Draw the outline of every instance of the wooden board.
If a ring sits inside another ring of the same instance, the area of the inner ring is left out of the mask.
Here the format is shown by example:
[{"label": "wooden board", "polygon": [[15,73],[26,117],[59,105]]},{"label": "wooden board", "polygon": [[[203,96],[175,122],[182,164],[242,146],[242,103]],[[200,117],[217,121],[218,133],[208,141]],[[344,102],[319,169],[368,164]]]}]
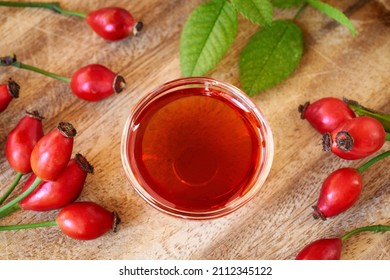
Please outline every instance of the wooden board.
[{"label": "wooden board", "polygon": [[[188,15],[202,0],[184,1],[126,1],[114,0],[108,4],[126,8],[144,22],[144,30],[137,37],[114,43],[106,42],[91,31],[83,19],[57,14],[43,9],[24,9],[0,7],[0,56],[15,53],[20,61],[69,77],[80,66],[92,63],[103,64],[124,76],[128,84],[125,92],[101,102],[91,103],[80,100],[71,93],[67,84],[24,70],[12,68],[0,68],[1,82],[13,77],[22,87],[21,94],[0,117],[0,190],[4,191],[15,176],[5,159],[4,146],[7,133],[15,126],[26,110],[38,110],[45,116],[44,127],[47,132],[61,121],[71,122],[78,130],[74,151],[83,153],[95,167],[95,173],[88,178],[80,200],[92,200],[119,212],[122,222],[117,233],[111,233],[92,241],[76,241],[65,236],[56,227],[0,233],[0,259],[293,259],[300,248],[314,239],[339,236],[356,227],[380,223],[389,224],[390,192],[389,174],[390,158],[364,173],[364,187],[359,201],[348,211],[324,222],[311,218],[311,207],[317,199],[322,182],[330,172],[342,166],[359,166],[362,161],[347,162],[321,150],[321,137],[306,122],[301,120],[297,111],[298,105],[308,100],[312,101],[325,96],[346,97],[357,100],[369,107],[390,112],[390,12],[380,2],[367,0],[325,1],[346,12],[356,27],[359,36],[352,37],[347,30],[314,9],[307,8],[296,21],[304,32],[304,55],[298,68],[290,78],[281,84],[252,98],[263,111],[273,130],[275,145],[275,157],[270,175],[265,185],[254,199],[238,211],[223,218],[209,221],[189,221],[174,218],[161,213],[151,207],[138,196],[125,177],[120,158],[120,144],[123,127],[132,107],[146,93],[164,82],[181,77],[179,58],[179,45],[180,33]],[[342,259],[390,259],[390,233],[363,233],[344,242]],[[209,76],[240,86],[238,70],[239,53],[252,34],[257,30],[257,26],[240,17],[238,34],[231,49]],[[1,220],[0,225],[26,223],[53,219],[57,212],[37,213],[21,211]],[[100,0],[72,1],[62,0],[63,8],[87,12],[102,6]],[[296,11],[276,11],[275,18],[292,18]],[[390,149],[387,142],[382,150]]]}]

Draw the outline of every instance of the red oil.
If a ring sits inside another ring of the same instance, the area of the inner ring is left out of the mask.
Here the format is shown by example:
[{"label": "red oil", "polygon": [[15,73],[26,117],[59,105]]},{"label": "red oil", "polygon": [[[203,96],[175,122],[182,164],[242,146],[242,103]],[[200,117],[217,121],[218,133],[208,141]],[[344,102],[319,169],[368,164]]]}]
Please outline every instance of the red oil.
[{"label": "red oil", "polygon": [[253,178],[258,167],[261,154],[261,141],[258,130],[260,124],[228,96],[218,91],[199,88],[190,88],[175,91],[167,94],[152,102],[136,120],[137,125],[134,148],[135,154],[133,160],[137,170],[136,176],[147,192],[155,198],[170,207],[186,211],[206,211],[217,210],[236,198],[245,194],[248,190],[248,184]]}]

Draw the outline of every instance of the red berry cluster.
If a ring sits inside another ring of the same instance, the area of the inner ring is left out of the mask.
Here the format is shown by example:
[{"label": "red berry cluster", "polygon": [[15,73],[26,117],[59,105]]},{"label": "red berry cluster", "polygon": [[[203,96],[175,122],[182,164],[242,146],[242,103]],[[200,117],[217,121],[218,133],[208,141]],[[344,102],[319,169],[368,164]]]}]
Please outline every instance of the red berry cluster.
[{"label": "red berry cluster", "polygon": [[43,118],[35,111],[27,113],[7,136],[5,154],[10,165],[17,175],[15,180],[7,191],[0,199],[0,204],[6,201],[17,185],[23,175],[30,174],[21,189],[20,194],[0,208],[0,218],[7,216],[18,210],[46,211],[60,209],[55,221],[33,224],[0,226],[0,230],[9,230],[42,226],[51,226],[56,225],[67,235],[75,239],[85,240],[94,239],[102,235],[111,229],[115,229],[120,220],[115,212],[111,212],[96,203],[87,201],[75,202],[81,194],[88,174],[93,173],[93,167],[84,156],[78,153],[72,158],[74,139],[77,133],[73,125],[67,122],[61,122],[48,133],[44,134],[42,123]]},{"label": "red berry cluster", "polygon": [[[97,238],[111,229],[115,229],[120,220],[116,212],[111,212],[94,202],[75,202],[81,193],[88,174],[93,172],[93,167],[84,156],[78,153],[72,159],[74,137],[77,132],[70,123],[62,122],[55,128],[45,135],[42,126],[42,117],[35,111],[27,114],[8,135],[5,150],[6,157],[11,167],[16,173],[16,178],[0,199],[0,218],[7,216],[18,210],[35,211],[45,211],[61,209],[55,220],[36,224],[0,226],[0,230],[11,230],[44,226],[57,226],[67,235],[76,239],[87,240]],[[89,64],[75,71],[70,78],[46,71],[37,67],[23,63],[16,59],[15,55],[0,57],[0,66],[10,66],[35,72],[68,83],[71,91],[78,97],[87,101],[99,101],[123,91],[125,86],[125,79],[108,68],[99,64]],[[142,22],[137,22],[127,10],[117,7],[110,7],[98,9],[87,14],[75,11],[65,10],[56,2],[29,2],[1,1],[0,6],[41,8],[45,8],[61,14],[76,16],[83,18],[87,23],[99,36],[109,41],[118,41],[137,34],[143,27]],[[19,96],[20,86],[11,79],[6,84],[0,84],[0,113],[5,110],[13,99]],[[31,174],[21,188],[20,194],[10,201],[7,200],[19,183],[22,175]]]},{"label": "red berry cluster", "polygon": [[[116,93],[120,93],[124,90],[126,83],[124,78],[105,66],[100,64],[90,64],[82,67],[73,73],[71,78],[66,77],[17,61],[15,55],[0,57],[0,66],[11,66],[32,71],[69,83],[71,91],[78,97],[87,101],[100,101]],[[119,7],[108,7],[95,10],[87,14],[75,11],[63,10],[58,3],[15,2],[11,1],[5,2],[0,2],[0,6],[46,8],[62,14],[77,16],[85,19],[89,26],[100,36],[106,40],[111,41],[116,41],[125,39],[137,34],[143,28],[143,23],[135,20],[131,13],[124,9]],[[5,110],[12,99],[19,97],[19,85],[10,80],[7,84],[0,85],[0,113]]]},{"label": "red berry cluster", "polygon": [[[298,108],[301,114],[301,118],[306,120],[319,132],[323,135],[323,147],[324,151],[330,151],[337,156],[343,159],[350,160],[362,159],[373,154],[383,147],[387,137],[384,125],[381,118],[372,116],[364,115],[356,115],[347,103],[347,99],[343,100],[331,97],[327,97],[318,100],[311,104],[308,102]],[[373,159],[364,165],[358,168],[344,168],[338,169],[333,172],[327,177],[322,186],[321,192],[317,204],[314,208],[313,217],[324,219],[334,216],[350,208],[358,198],[360,194],[362,186],[362,172],[374,163],[388,155],[388,151]]]},{"label": "red berry cluster", "polygon": [[[351,160],[362,159],[372,155],[381,149],[389,136],[390,116],[364,107],[353,101],[331,97],[326,97],[312,103],[308,102],[298,107],[302,119],[306,119],[317,131],[323,135],[323,150],[331,152],[342,159]],[[346,167],[335,170],[323,182],[318,200],[314,207],[313,216],[315,220],[319,218],[323,220],[337,215],[349,209],[359,198],[362,188],[362,172],[375,163],[390,155],[390,151],[386,151],[369,160],[358,168]],[[349,237],[317,240],[306,247],[298,254],[297,259],[340,259],[342,241]],[[380,225],[380,227],[389,231],[388,227]]]}]

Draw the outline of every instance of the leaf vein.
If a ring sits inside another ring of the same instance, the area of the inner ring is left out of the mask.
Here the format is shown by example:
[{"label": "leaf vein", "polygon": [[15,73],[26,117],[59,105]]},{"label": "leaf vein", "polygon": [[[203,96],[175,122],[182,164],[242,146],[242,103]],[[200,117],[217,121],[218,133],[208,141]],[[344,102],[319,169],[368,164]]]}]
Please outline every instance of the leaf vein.
[{"label": "leaf vein", "polygon": [[[216,24],[218,21],[218,19],[222,12],[224,8],[225,3],[224,6],[223,4],[218,12],[218,14],[214,21],[214,22],[211,27],[209,32],[208,33],[207,38],[204,42],[201,48],[200,48],[201,50],[200,55],[204,51],[210,39],[212,33],[211,31],[215,28]],[[200,63],[200,61],[201,55],[198,56],[193,68],[192,73],[193,74],[197,68]]]},{"label": "leaf vein", "polygon": [[[263,64],[261,68],[260,74],[262,74],[263,73],[266,66],[270,60],[273,56],[273,55],[277,50],[283,40],[284,37],[288,30],[289,26],[286,26],[283,31],[282,36],[281,34],[280,40],[278,40],[272,49],[272,52],[270,52]],[[255,82],[252,85],[250,89],[252,91],[254,86],[262,77],[261,75],[257,75],[257,78],[255,78]]]}]

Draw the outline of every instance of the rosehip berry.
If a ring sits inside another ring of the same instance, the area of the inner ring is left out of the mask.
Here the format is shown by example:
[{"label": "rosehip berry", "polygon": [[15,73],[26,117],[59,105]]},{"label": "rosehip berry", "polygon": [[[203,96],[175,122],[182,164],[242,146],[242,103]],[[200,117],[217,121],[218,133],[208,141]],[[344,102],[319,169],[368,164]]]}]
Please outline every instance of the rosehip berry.
[{"label": "rosehip berry", "polygon": [[[363,106],[356,101],[347,99],[348,98],[343,97],[343,101],[359,116],[369,116],[376,119],[377,120],[382,124],[384,128],[387,133],[390,133],[390,114],[388,114],[369,108]],[[390,138],[385,139],[390,141]]]},{"label": "rosehip berry", "polygon": [[64,207],[58,214],[56,220],[57,223],[62,232],[72,238],[80,240],[89,240],[97,238],[101,236],[110,230],[116,231],[118,224],[120,220],[116,212],[111,212],[99,205],[93,202],[75,202]]},{"label": "rosehip berry", "polygon": [[43,117],[38,114],[37,110],[32,112],[26,112],[26,116],[23,117],[12,131],[8,134],[6,142],[5,153],[7,159],[11,167],[17,172],[24,174],[30,173],[32,171],[30,163],[30,157],[33,149],[38,140],[43,137],[44,133],[42,125],[42,121]]},{"label": "rosehip berry", "polygon": [[15,55],[0,58],[0,66],[11,66],[32,71],[53,78],[69,83],[72,91],[76,96],[88,101],[98,101],[106,98],[116,93],[122,92],[125,87],[125,81],[123,77],[115,73],[111,70],[104,66],[99,64],[93,64],[87,65],[81,68],[74,73],[71,78],[61,76],[33,66],[25,64],[17,60]]},{"label": "rosehip berry", "polygon": [[347,167],[338,169],[330,174],[323,183],[316,206],[313,206],[314,210],[313,215],[314,218],[320,218],[324,220],[329,217],[335,216],[348,209],[358,200],[362,189],[362,173],[369,167],[386,157],[390,156],[390,151],[386,151],[371,159],[356,169]]},{"label": "rosehip berry", "polygon": [[27,112],[26,116],[21,119],[13,130],[8,134],[5,147],[5,155],[10,165],[16,172],[16,176],[13,182],[2,196],[0,199],[0,205],[6,200],[16,187],[23,175],[31,172],[30,157],[33,149],[38,140],[44,135],[42,124],[43,117],[36,111],[32,112]]},{"label": "rosehip berry", "polygon": [[[93,168],[84,156],[80,154],[76,154],[75,158],[73,158],[55,181],[42,181],[32,193],[19,202],[20,207],[25,210],[43,211],[47,211],[61,208],[75,201],[81,193],[88,174],[93,172]],[[31,174],[31,175],[22,188],[22,192],[28,189],[35,180],[36,176],[35,174]]]},{"label": "rosehip berry", "polygon": [[4,111],[8,106],[13,99],[19,97],[20,86],[14,81],[10,78],[7,84],[0,84],[0,113]]},{"label": "rosehip berry", "polygon": [[374,233],[390,231],[390,226],[378,224],[379,225],[373,225],[361,227],[355,229],[345,234],[340,238],[320,239],[312,242],[304,247],[296,256],[296,260],[339,260],[341,256],[342,243],[354,235],[363,232],[374,232]]},{"label": "rosehip berry", "polygon": [[313,217],[317,219],[318,218],[325,219],[339,214],[348,209],[355,203],[361,194],[362,186],[362,176],[358,170],[351,168],[341,168],[333,172],[327,177],[322,186],[317,204],[314,207]]},{"label": "rosehip berry", "polygon": [[74,94],[83,99],[89,101],[98,101],[106,98],[110,96],[115,93],[121,93],[125,86],[125,81],[123,77],[116,74],[105,66],[98,64],[91,64],[81,68],[73,74],[70,82],[70,86]]},{"label": "rosehip berry", "polygon": [[143,25],[142,22],[136,22],[131,14],[126,9],[115,7],[110,7],[98,9],[87,14],[77,11],[66,10],[61,7],[59,3],[53,2],[42,2],[38,3],[34,2],[25,2],[3,1],[0,2],[0,6],[23,7],[42,8],[49,9],[57,13],[75,16],[83,18],[86,18],[87,22],[96,33],[105,39],[111,41],[121,40],[132,35],[136,35],[141,30]]},{"label": "rosehip berry", "polygon": [[60,174],[68,164],[72,153],[74,139],[73,139],[77,132],[76,131],[72,124],[65,122],[61,122],[58,126],[40,139],[36,144],[31,154],[30,161],[32,170],[36,176],[45,181],[49,181],[57,179]]},{"label": "rosehip berry", "polygon": [[305,246],[296,256],[296,260],[339,260],[341,256],[342,242],[341,238],[332,238],[328,239],[320,239],[313,242]]},{"label": "rosehip berry", "polygon": [[323,134],[323,151],[330,151],[341,158],[351,160],[360,159],[368,156],[379,150],[385,142],[386,137],[386,133],[382,124],[377,120],[371,117],[365,116],[361,116],[346,121],[340,125],[330,133]]},{"label": "rosehip berry", "polygon": [[0,226],[0,231],[25,229],[52,226],[58,226],[62,232],[73,239],[84,240],[88,240],[95,239],[105,234],[110,230],[117,231],[117,227],[120,222],[120,218],[116,212],[111,212],[96,203],[83,201],[84,202],[75,202],[66,206],[60,210],[55,220],[30,224],[4,225]]},{"label": "rosehip berry", "polygon": [[312,103],[308,102],[298,107],[302,119],[306,119],[318,132],[322,134],[333,131],[339,125],[347,120],[351,119],[355,117],[355,113],[348,106],[345,102],[340,99],[332,97],[326,97],[318,100]]},{"label": "rosehip berry", "polygon": [[134,18],[129,11],[122,8],[116,7],[106,7],[91,12],[87,15],[86,19],[91,28],[100,36],[105,39],[111,41],[115,41],[124,39],[132,35],[136,35],[141,30],[143,26],[142,22],[136,22]]},{"label": "rosehip berry", "polygon": [[32,170],[36,176],[34,181],[25,191],[2,207],[0,207],[0,217],[6,216],[8,212],[18,203],[30,194],[43,181],[51,181],[57,179],[58,177],[68,164],[72,153],[73,145],[73,138],[76,134],[76,131],[71,123],[61,122],[58,126],[40,139],[38,141],[31,152],[30,161]]}]

